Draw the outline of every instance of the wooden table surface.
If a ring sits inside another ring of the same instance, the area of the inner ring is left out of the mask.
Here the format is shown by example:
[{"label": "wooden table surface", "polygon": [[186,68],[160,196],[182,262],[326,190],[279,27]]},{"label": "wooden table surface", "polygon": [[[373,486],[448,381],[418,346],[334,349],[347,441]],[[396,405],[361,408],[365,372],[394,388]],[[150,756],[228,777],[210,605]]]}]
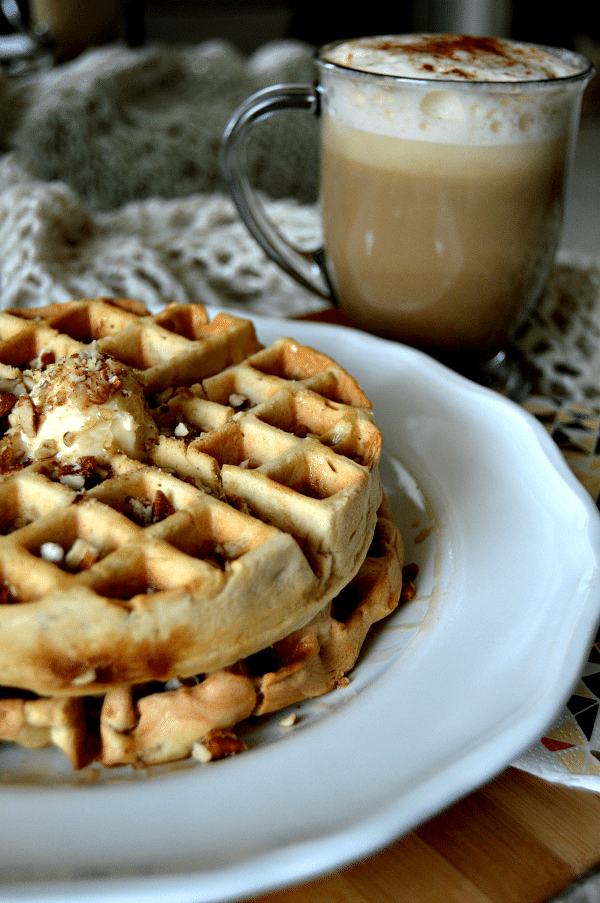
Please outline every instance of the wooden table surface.
[{"label": "wooden table surface", "polygon": [[510,767],[498,777],[376,855],[323,879],[257,898],[258,903],[543,903],[600,863],[600,795],[549,783]]},{"label": "wooden table surface", "polygon": [[[589,871],[600,866],[600,794],[549,783],[513,768],[509,768],[496,778],[377,854],[325,878],[253,899],[259,903],[543,903]],[[340,324],[343,319],[336,311],[309,317]]]}]

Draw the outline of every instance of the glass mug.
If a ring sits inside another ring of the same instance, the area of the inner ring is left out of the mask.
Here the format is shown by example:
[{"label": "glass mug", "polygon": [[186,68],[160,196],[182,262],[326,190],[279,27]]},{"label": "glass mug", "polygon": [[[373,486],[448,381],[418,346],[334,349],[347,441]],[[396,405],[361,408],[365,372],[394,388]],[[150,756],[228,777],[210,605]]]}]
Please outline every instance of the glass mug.
[{"label": "glass mug", "polygon": [[[327,45],[316,52],[317,85],[275,86],[252,96],[235,112],[225,132],[221,160],[223,175],[240,216],[267,254],[302,284],[338,305],[356,325],[370,332],[421,347],[454,351],[494,349],[506,342],[539,297],[547,279],[558,243],[579,121],[582,93],[595,70],[586,58],[569,51],[486,38],[423,35],[357,39]],[[290,108],[310,110],[320,117],[320,202],[324,247],[307,252],[295,247],[271,222],[246,177],[245,147],[253,126],[263,118]],[[505,64],[513,81],[499,80],[497,62],[524,47],[525,62]],[[393,60],[392,71],[383,73],[368,69],[373,51]],[[533,72],[528,62],[549,58],[559,67],[549,75],[545,68]],[[399,75],[394,70],[409,46],[419,51]],[[493,68],[469,70],[467,61],[484,59]]]}]

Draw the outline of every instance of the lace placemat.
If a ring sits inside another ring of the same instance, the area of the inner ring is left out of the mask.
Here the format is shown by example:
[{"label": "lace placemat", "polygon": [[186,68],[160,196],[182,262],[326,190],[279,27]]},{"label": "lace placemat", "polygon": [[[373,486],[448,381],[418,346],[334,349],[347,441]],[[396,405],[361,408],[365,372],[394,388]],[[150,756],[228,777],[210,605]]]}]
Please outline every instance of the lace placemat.
[{"label": "lace placemat", "polygon": [[595,410],[600,408],[600,249],[597,258],[575,254],[559,256],[543,295],[523,326],[515,343],[527,361],[533,364],[537,372],[531,393],[560,402],[569,402],[587,406]]},{"label": "lace placemat", "polygon": [[[0,244],[2,248],[0,284],[2,306],[34,306],[40,303],[106,295],[138,298],[153,312],[170,302],[193,302],[237,308],[252,313],[290,315],[318,310],[324,304],[319,298],[302,289],[265,257],[237,216],[231,201],[220,193],[195,195],[170,201],[156,198],[130,203],[112,212],[92,212],[69,186],[61,182],[48,182],[35,178],[13,154],[0,158]],[[320,234],[316,209],[288,199],[269,202],[269,214],[300,243],[315,245]]]}]

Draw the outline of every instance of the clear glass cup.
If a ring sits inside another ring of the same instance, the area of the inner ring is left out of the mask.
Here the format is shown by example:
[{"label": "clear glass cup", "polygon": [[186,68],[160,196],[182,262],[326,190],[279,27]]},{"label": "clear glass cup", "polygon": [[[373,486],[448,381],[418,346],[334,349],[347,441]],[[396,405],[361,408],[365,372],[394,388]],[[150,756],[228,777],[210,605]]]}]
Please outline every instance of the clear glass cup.
[{"label": "clear glass cup", "polygon": [[[435,80],[361,71],[332,61],[330,55],[341,42],[321,48],[316,55],[317,85],[278,85],[255,94],[237,110],[226,129],[222,149],[222,171],[241,218],[268,255],[299,282],[340,307],[356,325],[373,333],[425,348],[453,352],[475,350],[489,356],[509,340],[541,294],[557,249],[579,122],[582,94],[595,70],[587,59],[569,51],[542,47],[572,68],[570,74],[533,81]],[[270,220],[248,180],[245,150],[253,126],[266,117],[290,108],[309,110],[320,118],[320,200],[324,246],[308,252],[295,247]]]}]

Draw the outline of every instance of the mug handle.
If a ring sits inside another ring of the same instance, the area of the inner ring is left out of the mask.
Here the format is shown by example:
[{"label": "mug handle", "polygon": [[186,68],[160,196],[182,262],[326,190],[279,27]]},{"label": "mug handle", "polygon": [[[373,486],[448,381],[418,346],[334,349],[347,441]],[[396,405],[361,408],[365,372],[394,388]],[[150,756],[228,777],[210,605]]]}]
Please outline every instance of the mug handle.
[{"label": "mug handle", "polygon": [[262,90],[248,98],[234,113],[225,130],[221,147],[220,164],[222,174],[234,204],[243,222],[265,253],[285,271],[302,285],[329,301],[336,303],[325,264],[323,247],[306,251],[291,243],[266,214],[247,177],[247,138],[255,124],[278,112],[291,109],[305,109],[319,116],[320,100],[318,88],[308,85],[277,85]]}]

